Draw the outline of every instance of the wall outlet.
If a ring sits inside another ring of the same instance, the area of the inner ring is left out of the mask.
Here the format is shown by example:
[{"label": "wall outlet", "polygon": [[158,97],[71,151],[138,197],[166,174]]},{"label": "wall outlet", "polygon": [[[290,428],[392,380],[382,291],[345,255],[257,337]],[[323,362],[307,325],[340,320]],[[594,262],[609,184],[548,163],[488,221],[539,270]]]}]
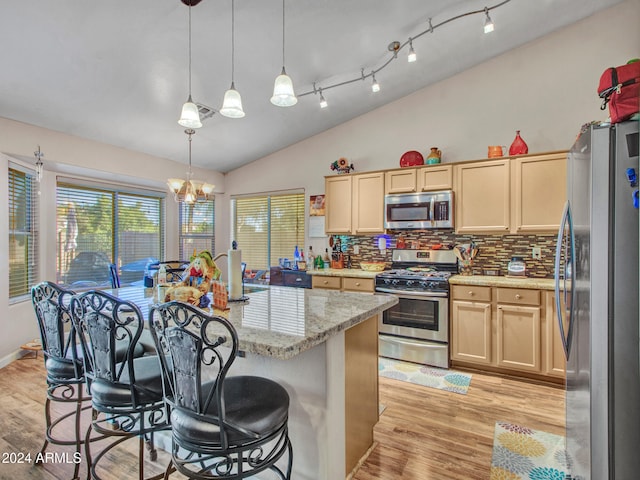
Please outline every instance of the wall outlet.
[{"label": "wall outlet", "polygon": [[357,255],[361,252],[360,251],[359,245],[354,245],[353,248],[353,252],[356,256]]},{"label": "wall outlet", "polygon": [[540,247],[533,247],[532,250],[532,258],[538,260],[539,260],[542,258],[541,249]]}]

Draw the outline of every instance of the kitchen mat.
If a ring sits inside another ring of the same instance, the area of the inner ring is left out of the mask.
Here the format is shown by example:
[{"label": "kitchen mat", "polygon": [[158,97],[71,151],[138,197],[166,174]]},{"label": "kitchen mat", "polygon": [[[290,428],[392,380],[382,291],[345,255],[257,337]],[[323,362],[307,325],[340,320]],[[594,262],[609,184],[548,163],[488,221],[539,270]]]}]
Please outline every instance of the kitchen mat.
[{"label": "kitchen mat", "polygon": [[466,394],[471,381],[472,375],[470,374],[412,363],[384,358],[379,358],[379,375],[390,378],[460,394]]},{"label": "kitchen mat", "polygon": [[567,469],[568,460],[565,448],[565,437],[504,422],[496,422],[495,428],[490,480],[564,480]]}]

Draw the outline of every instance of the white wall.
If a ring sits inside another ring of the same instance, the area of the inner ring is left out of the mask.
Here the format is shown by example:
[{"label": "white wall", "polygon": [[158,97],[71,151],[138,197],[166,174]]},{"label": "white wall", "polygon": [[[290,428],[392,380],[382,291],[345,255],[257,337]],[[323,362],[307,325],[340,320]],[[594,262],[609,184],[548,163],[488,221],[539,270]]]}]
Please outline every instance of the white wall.
[{"label": "white wall", "polygon": [[[601,102],[596,92],[600,76],[605,68],[622,64],[640,55],[640,1],[629,0],[580,22],[511,51],[432,86],[231,172],[227,175],[225,201],[233,194],[304,188],[307,196],[324,193],[324,176],[335,174],[329,168],[330,163],[343,156],[353,162],[357,172],[381,169],[398,168],[401,155],[408,150],[418,150],[425,156],[435,145],[443,151],[443,162],[486,158],[488,145],[510,145],[518,129],[528,145],[530,153],[566,149],[571,146],[582,125],[592,120],[604,120],[608,114],[599,109]],[[228,218],[216,217],[217,236],[230,237]],[[327,242],[312,239],[314,251],[324,251]]]},{"label": "white wall", "polygon": [[[184,177],[185,164],[164,159],[6,119],[0,117],[0,151],[6,155],[0,154],[0,171],[6,172],[9,159],[32,167],[36,160],[33,154],[39,144],[44,155],[45,172],[41,188],[41,218],[40,280],[56,279],[56,209],[56,175],[71,176],[83,176],[88,178],[143,186],[166,192],[166,178]],[[0,367],[15,358],[19,345],[39,336],[31,304],[27,301],[9,305],[8,294],[0,295]],[[166,256],[173,258],[178,258],[178,208],[168,191],[166,214]],[[194,168],[194,176],[216,185],[216,192],[224,192],[224,175],[218,172]],[[0,235],[0,271],[8,272],[8,234]],[[0,175],[0,196],[7,198],[7,174]],[[0,207],[0,224],[8,231],[8,210]],[[0,275],[0,292],[8,292],[8,275]],[[224,217],[222,203],[217,208],[216,216]]]}]

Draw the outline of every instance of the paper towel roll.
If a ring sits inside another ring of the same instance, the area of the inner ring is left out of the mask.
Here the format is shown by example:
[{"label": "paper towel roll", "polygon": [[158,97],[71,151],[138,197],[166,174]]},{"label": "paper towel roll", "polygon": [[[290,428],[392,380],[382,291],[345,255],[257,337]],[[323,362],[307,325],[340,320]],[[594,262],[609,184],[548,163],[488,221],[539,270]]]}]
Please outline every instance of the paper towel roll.
[{"label": "paper towel roll", "polygon": [[242,298],[242,279],[241,256],[241,250],[228,250],[228,254],[229,296],[230,300],[237,300]]}]

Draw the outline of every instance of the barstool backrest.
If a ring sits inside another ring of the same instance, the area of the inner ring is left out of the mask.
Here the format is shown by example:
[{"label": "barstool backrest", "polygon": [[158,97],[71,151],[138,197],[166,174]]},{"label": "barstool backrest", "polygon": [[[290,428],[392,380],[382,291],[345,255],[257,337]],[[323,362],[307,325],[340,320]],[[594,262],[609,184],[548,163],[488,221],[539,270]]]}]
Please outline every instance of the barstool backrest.
[{"label": "barstool backrest", "polygon": [[238,348],[238,339],[235,327],[226,319],[219,316],[210,316],[192,305],[175,301],[152,307],[149,313],[149,325],[162,365],[168,390],[165,390],[165,400],[175,408],[185,409],[197,414],[211,412],[212,404],[218,415],[217,422],[220,428],[224,431],[224,404],[222,400],[222,385],[227,373],[237,354]]}]

